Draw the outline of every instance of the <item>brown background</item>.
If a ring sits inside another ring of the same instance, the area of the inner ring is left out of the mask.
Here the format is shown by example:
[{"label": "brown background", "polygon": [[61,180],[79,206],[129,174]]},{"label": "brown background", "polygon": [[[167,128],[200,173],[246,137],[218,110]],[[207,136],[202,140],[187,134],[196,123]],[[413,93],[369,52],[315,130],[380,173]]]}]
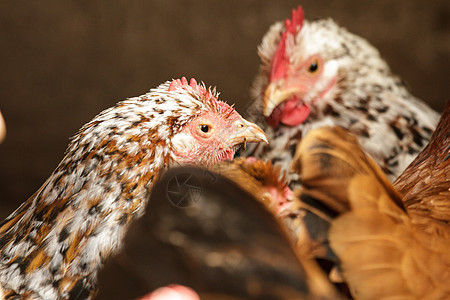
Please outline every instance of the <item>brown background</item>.
[{"label": "brown background", "polygon": [[0,217],[4,217],[37,190],[61,160],[69,138],[85,123],[102,110],[127,97],[140,95],[164,81],[184,75],[202,80],[208,85],[216,85],[221,93],[221,99],[237,103],[237,109],[244,114],[248,97],[248,89],[259,63],[255,48],[271,24],[288,16],[291,8],[302,3],[307,19],[330,17],[353,32],[366,38],[378,47],[395,72],[403,77],[415,94],[441,112],[447,100],[450,64],[450,5],[448,0],[409,0],[345,1],[243,0],[126,0],[81,0],[3,1],[0,6],[0,108],[6,120],[8,132],[6,140],[0,147]]}]

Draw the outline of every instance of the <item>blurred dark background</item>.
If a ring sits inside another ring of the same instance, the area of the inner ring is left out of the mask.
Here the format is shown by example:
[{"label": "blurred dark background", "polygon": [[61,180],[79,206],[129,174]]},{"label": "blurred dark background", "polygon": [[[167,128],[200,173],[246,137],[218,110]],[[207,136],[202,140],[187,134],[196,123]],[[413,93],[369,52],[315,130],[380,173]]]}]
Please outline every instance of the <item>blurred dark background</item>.
[{"label": "blurred dark background", "polygon": [[69,139],[81,126],[102,110],[125,98],[142,94],[164,81],[184,75],[202,80],[208,85],[216,85],[221,93],[221,99],[236,104],[238,111],[245,115],[249,87],[258,67],[257,46],[270,25],[289,16],[290,10],[300,4],[304,7],[306,19],[330,17],[353,32],[366,38],[379,49],[394,71],[406,81],[413,93],[441,112],[448,98],[448,84],[450,76],[450,2],[446,0],[380,0],[374,1],[274,0],[133,0],[61,1],[57,0],[23,1],[1,0],[0,7],[0,107],[7,125],[7,138],[0,148],[0,218],[5,217],[37,190],[61,160]]}]

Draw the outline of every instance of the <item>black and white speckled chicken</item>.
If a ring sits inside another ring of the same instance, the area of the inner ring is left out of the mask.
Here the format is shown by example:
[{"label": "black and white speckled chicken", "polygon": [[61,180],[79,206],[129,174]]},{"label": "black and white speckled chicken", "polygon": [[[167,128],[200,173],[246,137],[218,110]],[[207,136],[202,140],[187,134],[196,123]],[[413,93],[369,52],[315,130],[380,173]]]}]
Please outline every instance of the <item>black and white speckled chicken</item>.
[{"label": "black and white speckled chicken", "polygon": [[392,181],[397,177],[427,143],[438,119],[438,114],[409,92],[399,77],[393,74],[377,50],[364,39],[349,32],[330,19],[322,19],[315,21],[304,20],[302,7],[292,10],[292,19],[274,24],[264,37],[258,51],[262,64],[253,85],[252,97],[256,100],[249,111],[252,121],[265,119],[270,126],[266,131],[270,145],[259,145],[249,153],[254,157],[269,159],[273,162],[281,164],[288,170],[298,142],[311,129],[326,126],[339,126],[347,129],[356,136],[363,149],[371,155]]},{"label": "black and white speckled chicken", "polygon": [[145,95],[124,100],[113,107],[102,112],[80,129],[70,143],[62,161],[42,187],[5,220],[0,225],[0,282],[7,300],[18,296],[22,299],[89,299],[95,290],[96,274],[105,259],[120,246],[123,235],[131,221],[142,215],[152,186],[162,170],[173,165],[186,164],[212,164],[223,160],[232,159],[239,144],[247,142],[267,141],[260,127],[243,119],[234,109],[224,102],[218,100],[216,92],[199,85],[192,78],[189,84],[185,78],[162,84]]}]

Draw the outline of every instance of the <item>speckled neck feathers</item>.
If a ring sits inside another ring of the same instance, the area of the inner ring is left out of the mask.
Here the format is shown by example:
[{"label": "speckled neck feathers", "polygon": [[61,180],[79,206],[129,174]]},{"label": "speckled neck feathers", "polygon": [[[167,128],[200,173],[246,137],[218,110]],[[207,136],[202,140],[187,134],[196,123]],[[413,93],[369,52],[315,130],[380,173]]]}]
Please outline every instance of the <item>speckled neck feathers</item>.
[{"label": "speckled neck feathers", "polygon": [[207,110],[228,110],[229,106],[217,100],[215,92],[189,87],[169,90],[170,81],[142,96],[128,99],[101,113],[80,129],[69,145],[62,161],[42,187],[0,225],[0,280],[8,297],[16,293],[34,299],[82,299],[88,297],[95,284],[96,271],[104,260],[118,247],[130,221],[142,215],[151,187],[161,170],[175,163],[172,156],[171,137],[195,116]]}]

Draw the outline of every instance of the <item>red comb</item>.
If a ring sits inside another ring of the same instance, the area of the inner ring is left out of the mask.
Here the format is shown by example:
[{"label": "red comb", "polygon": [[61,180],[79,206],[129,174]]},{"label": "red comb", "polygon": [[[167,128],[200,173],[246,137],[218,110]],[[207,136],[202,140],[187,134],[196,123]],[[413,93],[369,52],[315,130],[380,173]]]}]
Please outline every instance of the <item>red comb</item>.
[{"label": "red comb", "polygon": [[272,70],[271,74],[270,81],[278,79],[284,77],[286,73],[287,69],[288,62],[285,54],[286,48],[286,41],[288,34],[294,34],[298,33],[301,29],[303,25],[304,16],[304,12],[301,6],[298,6],[297,9],[293,9],[291,13],[291,19],[285,19],[285,30],[282,34],[277,50],[276,50],[272,64]]},{"label": "red comb", "polygon": [[304,12],[301,6],[300,7],[299,5],[297,9],[293,9],[291,13],[291,20],[287,19],[285,20],[285,24],[286,32],[293,34],[297,33],[301,28],[303,24],[304,18]]},{"label": "red comb", "polygon": [[191,88],[203,95],[207,101],[215,107],[219,111],[227,116],[237,113],[233,108],[233,107],[222,101],[219,101],[216,95],[214,95],[211,91],[206,89],[204,85],[199,85],[195,79],[191,77],[189,84],[185,76],[180,79],[175,79],[171,82],[169,86],[168,91],[173,91],[179,88],[185,88],[189,86]]},{"label": "red comb", "polygon": [[199,86],[194,78],[191,78],[189,85],[186,77],[183,77],[180,79],[173,80],[169,86],[168,91],[173,91],[184,86],[189,86],[197,90],[200,88],[202,88],[206,91],[203,87]]},{"label": "red comb", "polygon": [[222,103],[222,102],[218,101],[217,97],[215,95],[211,94],[211,91],[206,89],[203,85],[199,85],[195,79],[191,78],[189,84],[185,76],[180,79],[175,79],[171,82],[169,86],[168,91],[173,91],[179,88],[185,88],[189,86],[190,87],[201,94],[205,96],[206,99],[211,100]]}]

